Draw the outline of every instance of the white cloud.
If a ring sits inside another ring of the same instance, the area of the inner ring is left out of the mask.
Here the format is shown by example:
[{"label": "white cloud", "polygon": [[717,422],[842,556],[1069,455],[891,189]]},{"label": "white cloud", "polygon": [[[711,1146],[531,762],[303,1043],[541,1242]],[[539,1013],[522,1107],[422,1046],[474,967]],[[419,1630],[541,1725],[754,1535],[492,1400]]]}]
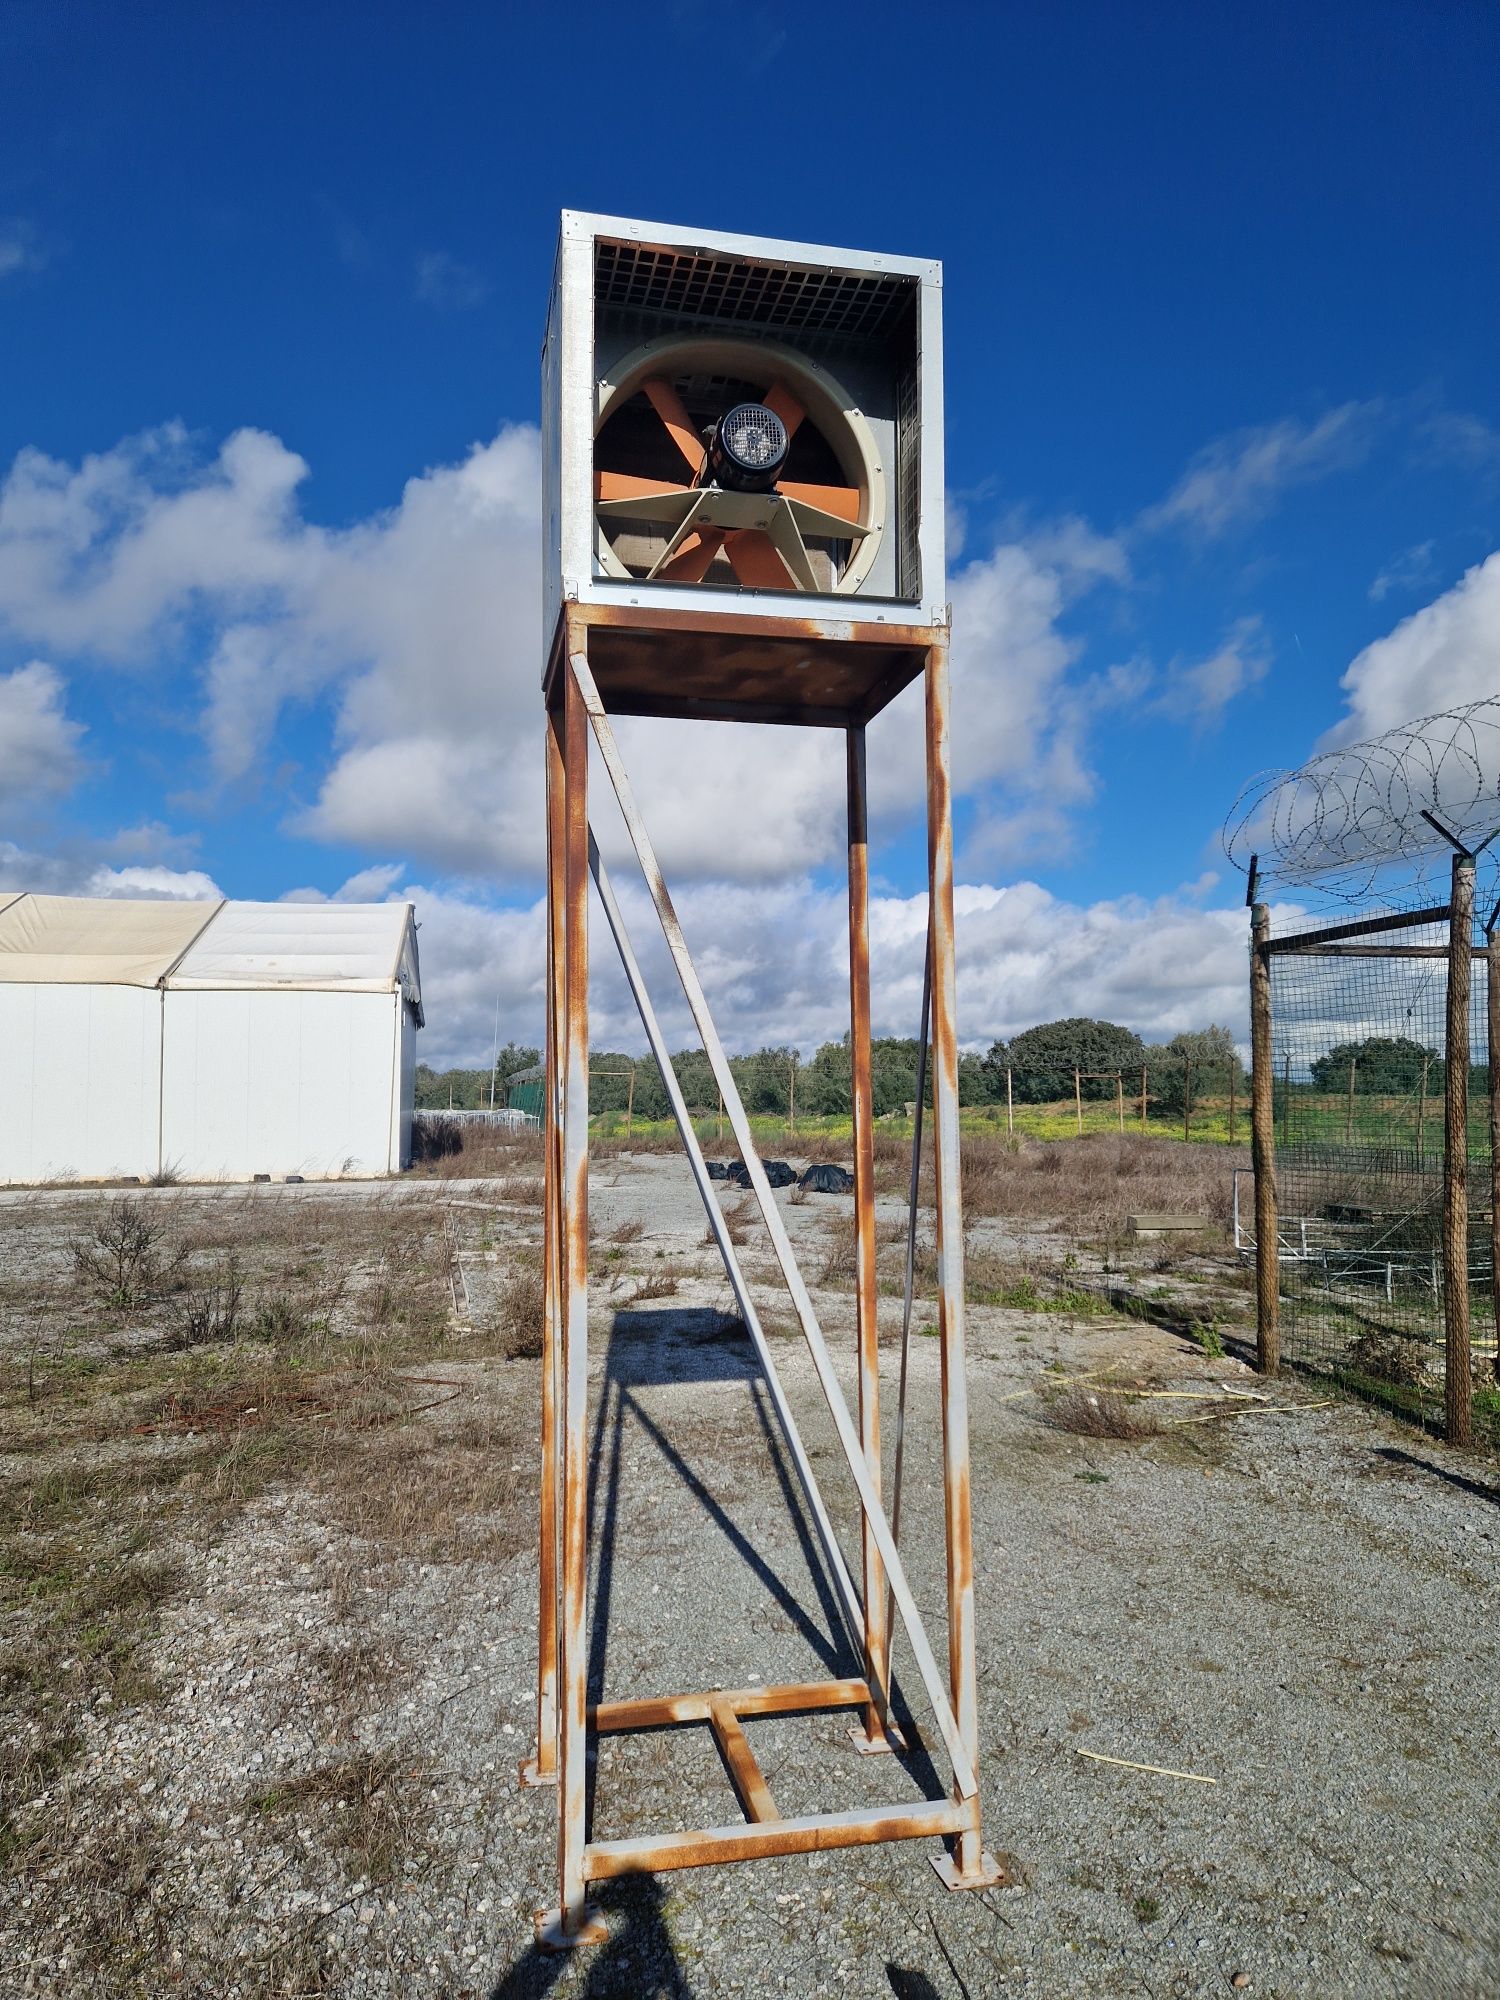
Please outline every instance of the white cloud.
[{"label": "white cloud", "polygon": [[[1245,1006],[1245,920],[1243,911],[1197,908],[1190,894],[1153,902],[1131,898],[1080,906],[1062,902],[1032,882],[1010,886],[960,885],[955,894],[961,1039],[975,1048],[1065,1013],[1098,1013],[1158,1039],[1219,1020],[1242,1032]],[[847,904],[842,890],[820,888],[803,877],[773,885],[693,885],[675,899],[720,1033],[731,1050],[790,1043],[806,1051],[847,1031]],[[502,1040],[537,1041],[542,1031],[543,905],[498,911],[413,883],[398,892],[417,904],[429,1030],[421,1037],[420,1058],[438,1067],[486,1060],[499,998]],[[875,1033],[909,1035],[917,1030],[926,921],[925,897],[876,896],[871,903],[872,1004]],[[671,1048],[696,1041],[644,893],[621,867],[614,884]],[[591,1036],[595,1046],[640,1050],[644,1040],[606,929],[596,909],[591,912]]]},{"label": "white cloud", "polygon": [[1325,741],[1332,746],[1363,739],[1425,715],[1495,695],[1500,686],[1500,555],[1499,551],[1468,571],[1459,582],[1431,603],[1400,622],[1393,631],[1364,649],[1347,668],[1341,683],[1348,700],[1348,717]]},{"label": "white cloud", "polygon": [[1381,603],[1392,590],[1405,592],[1415,590],[1430,581],[1434,573],[1434,540],[1428,539],[1405,549],[1377,574],[1368,592],[1371,602]]},{"label": "white cloud", "polygon": [[489,282],[475,269],[442,249],[418,255],[415,267],[415,288],[418,301],[442,311],[464,310],[480,304],[491,290]]},{"label": "white cloud", "polygon": [[83,729],[67,717],[65,710],[66,687],[61,675],[50,665],[38,659],[0,678],[0,797],[9,800],[64,792],[75,783],[81,768],[80,749]]},{"label": "white cloud", "polygon": [[[0,618],[17,634],[96,661],[155,662],[177,642],[200,657],[203,738],[218,782],[242,783],[255,774],[285,708],[332,694],[337,719],[332,759],[294,815],[294,830],[334,843],[408,852],[443,872],[534,881],[541,862],[541,738],[537,432],[518,426],[407,483],[397,506],[341,531],[308,524],[297,504],[307,465],[273,436],[239,431],[204,465],[179,427],[166,428],[70,467],[35,452],[22,452],[0,494]],[[1016,852],[1027,823],[995,788],[1016,792],[1052,845],[1092,786],[1082,750],[1086,710],[1062,691],[1078,648],[1059,625],[1081,592],[1127,574],[1121,547],[1071,519],[1007,542],[954,575],[955,784],[981,802],[974,853]],[[842,747],[834,733],[631,721],[620,732],[665,865],[675,874],[762,880],[835,858],[843,846]],[[924,798],[919,694],[871,731],[872,802],[886,830],[910,817]]]},{"label": "white cloud", "polygon": [[1289,418],[1264,426],[1244,429],[1216,441],[1199,454],[1167,497],[1141,515],[1139,526],[1148,531],[1179,527],[1213,538],[1265,514],[1284,490],[1358,464],[1369,448],[1382,406],[1375,402],[1349,402],[1310,424]]},{"label": "white cloud", "polygon": [[1166,671],[1152,706],[1159,712],[1203,728],[1218,722],[1233,699],[1265,678],[1272,664],[1260,618],[1249,617],[1238,620],[1214,654],[1196,663],[1174,661]]},{"label": "white cloud", "polygon": [[81,893],[98,897],[215,900],[222,898],[222,892],[210,875],[201,871],[179,871],[164,867],[131,866],[122,868],[97,868],[89,877]]},{"label": "white cloud", "polygon": [[23,218],[11,218],[0,222],[0,280],[42,269],[49,260],[47,247],[35,225]]}]

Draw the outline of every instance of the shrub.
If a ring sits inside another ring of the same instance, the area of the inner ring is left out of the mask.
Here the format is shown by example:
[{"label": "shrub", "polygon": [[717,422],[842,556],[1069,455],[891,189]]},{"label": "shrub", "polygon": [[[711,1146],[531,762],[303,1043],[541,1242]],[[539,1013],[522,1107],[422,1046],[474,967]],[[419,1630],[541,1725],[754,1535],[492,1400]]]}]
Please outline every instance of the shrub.
[{"label": "shrub", "polygon": [[134,1307],[178,1277],[185,1254],[181,1249],[169,1256],[164,1249],[165,1224],[159,1214],[153,1214],[145,1204],[119,1196],[96,1215],[90,1235],[74,1239],[70,1246],[77,1278],[100,1302],[122,1310]]}]

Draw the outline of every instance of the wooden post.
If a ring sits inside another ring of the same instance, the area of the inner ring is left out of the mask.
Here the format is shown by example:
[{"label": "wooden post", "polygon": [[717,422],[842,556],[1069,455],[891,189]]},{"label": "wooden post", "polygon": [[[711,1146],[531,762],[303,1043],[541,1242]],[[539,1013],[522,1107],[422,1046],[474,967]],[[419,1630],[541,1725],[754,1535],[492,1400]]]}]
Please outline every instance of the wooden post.
[{"label": "wooden post", "polygon": [[1075,1097],[1077,1128],[1078,1135],[1082,1136],[1083,1126],[1080,1071],[1075,1067],[1074,1073]]},{"label": "wooden post", "polygon": [[1006,1075],[1007,1105],[1007,1129],[1009,1135],[1014,1136],[1013,1077],[1011,1066],[1007,1066]]},{"label": "wooden post", "polygon": [[1446,1023],[1444,1170],[1442,1228],[1445,1337],[1445,1436],[1451,1445],[1468,1446],[1471,1435],[1471,1400],[1468,1264],[1468,1129],[1469,1013],[1475,869],[1472,855],[1458,851],[1453,860],[1450,910]]},{"label": "wooden post", "polygon": [[1495,927],[1500,908],[1498,903],[1488,925],[1486,968],[1487,990],[1487,1039],[1491,1199],[1492,1298],[1496,1333],[1496,1350],[1493,1365],[1494,1378],[1500,1382],[1500,1087],[1497,1083],[1497,1071],[1500,1067],[1500,932]]},{"label": "wooden post", "polygon": [[1346,1148],[1352,1144],[1356,1064],[1356,1057],[1350,1057],[1346,1104],[1345,1139]]},{"label": "wooden post", "polygon": [[1288,1053],[1284,1063],[1282,1103],[1282,1144],[1289,1144],[1290,1078],[1290,1054]]},{"label": "wooden post", "polygon": [[1147,1066],[1144,1062],[1141,1066],[1140,1109],[1140,1122],[1142,1133],[1145,1133],[1147,1126]]},{"label": "wooden post", "polygon": [[717,1130],[718,1143],[722,1145],[723,1139],[723,1130],[724,1108],[722,1090],[718,1095]]},{"label": "wooden post", "polygon": [[1274,1082],[1272,1044],[1272,1010],[1269,954],[1270,914],[1268,905],[1255,903],[1252,914],[1251,982],[1250,1003],[1252,1056],[1252,1158],[1255,1195],[1257,1299],[1257,1364],[1262,1373],[1275,1374],[1279,1367],[1279,1285],[1278,1214],[1274,1151]]},{"label": "wooden post", "polygon": [[1185,1142],[1190,1139],[1192,1064],[1190,1057],[1184,1056],[1184,1099],[1183,1114],[1184,1122],[1183,1137]]},{"label": "wooden post", "polygon": [[629,1069],[627,1090],[626,1125],[626,1134],[627,1138],[631,1136],[633,1119],[633,1104],[636,1070],[636,1065],[632,1062]]},{"label": "wooden post", "polygon": [[1424,1129],[1428,1076],[1430,1057],[1424,1055],[1422,1065],[1417,1113],[1416,1142],[1417,1167],[1419,1172],[1425,1171]]},{"label": "wooden post", "polygon": [[1233,1146],[1236,1140],[1236,1095],[1238,1060],[1237,1056],[1231,1056],[1229,1067],[1228,1143]]},{"label": "wooden post", "polygon": [[1119,1132],[1123,1137],[1124,1129],[1124,1113],[1123,1076],[1122,1072],[1117,1072],[1116,1080],[1117,1086],[1117,1115]]},{"label": "wooden post", "polygon": [[788,1121],[789,1137],[795,1137],[796,1128],[795,1121],[795,1093],[796,1061],[795,1054],[789,1064],[789,1104]]}]

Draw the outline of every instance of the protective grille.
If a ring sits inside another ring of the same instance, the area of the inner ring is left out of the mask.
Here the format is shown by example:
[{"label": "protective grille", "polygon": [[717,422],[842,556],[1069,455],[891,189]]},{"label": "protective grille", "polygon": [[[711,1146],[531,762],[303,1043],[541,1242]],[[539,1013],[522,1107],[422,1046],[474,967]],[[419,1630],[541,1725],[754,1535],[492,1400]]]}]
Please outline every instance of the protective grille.
[{"label": "protective grille", "polygon": [[908,308],[917,280],[905,277],[879,277],[678,252],[600,239],[596,247],[596,299],[599,307],[728,321],[840,337],[880,338],[890,333]]},{"label": "protective grille", "polygon": [[897,550],[897,590],[901,597],[915,600],[921,596],[921,567],[918,534],[921,505],[920,478],[920,417],[916,368],[908,368],[902,371],[897,387],[896,466],[898,545]]}]

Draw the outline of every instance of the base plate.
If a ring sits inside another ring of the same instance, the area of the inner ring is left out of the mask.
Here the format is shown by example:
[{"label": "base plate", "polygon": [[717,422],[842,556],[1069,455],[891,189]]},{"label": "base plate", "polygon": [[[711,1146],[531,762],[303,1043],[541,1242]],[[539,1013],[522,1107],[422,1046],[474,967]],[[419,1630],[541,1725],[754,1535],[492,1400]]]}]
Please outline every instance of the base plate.
[{"label": "base plate", "polygon": [[862,1724],[849,1725],[848,1735],[861,1756],[872,1756],[890,1754],[898,1749],[904,1751],[907,1747],[903,1734],[894,1723],[889,1723],[883,1735],[871,1738]]},{"label": "base plate", "polygon": [[558,1774],[556,1770],[545,1773],[539,1770],[538,1757],[534,1754],[521,1760],[519,1767],[519,1784],[522,1789],[542,1787],[555,1787],[558,1783]]},{"label": "base plate", "polygon": [[944,1853],[930,1857],[931,1864],[945,1887],[952,1891],[986,1888],[1000,1886],[1006,1882],[1005,1872],[988,1851],[982,1851],[977,1868],[972,1873],[963,1874],[950,1854]]},{"label": "base plate", "polygon": [[539,1910],[534,1913],[535,1942],[543,1953],[556,1954],[608,1941],[609,1929],[602,1913],[596,1905],[586,1904],[582,1926],[571,1932],[564,1929],[561,1908]]}]

